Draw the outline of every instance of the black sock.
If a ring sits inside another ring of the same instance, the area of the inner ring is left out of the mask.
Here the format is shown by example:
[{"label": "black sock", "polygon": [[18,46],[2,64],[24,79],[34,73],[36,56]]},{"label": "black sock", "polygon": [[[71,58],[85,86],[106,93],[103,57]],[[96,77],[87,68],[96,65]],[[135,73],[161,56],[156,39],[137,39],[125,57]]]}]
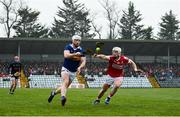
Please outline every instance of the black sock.
[{"label": "black sock", "polygon": [[10,93],[12,91],[13,85],[11,85],[10,89]]},{"label": "black sock", "polygon": [[11,91],[14,92],[14,90]]},{"label": "black sock", "polygon": [[14,92],[16,90],[14,89],[11,91]]},{"label": "black sock", "polygon": [[66,98],[65,96],[61,96],[61,98],[62,100]]},{"label": "black sock", "polygon": [[57,94],[54,90],[52,93],[53,97],[54,96]]}]

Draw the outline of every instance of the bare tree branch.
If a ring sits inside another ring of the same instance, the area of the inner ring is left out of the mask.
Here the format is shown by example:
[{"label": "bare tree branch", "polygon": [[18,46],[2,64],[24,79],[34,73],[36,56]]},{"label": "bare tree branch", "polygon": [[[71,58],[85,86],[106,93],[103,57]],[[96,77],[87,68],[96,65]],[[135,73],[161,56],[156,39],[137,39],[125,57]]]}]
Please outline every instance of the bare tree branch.
[{"label": "bare tree branch", "polygon": [[102,26],[98,27],[93,21],[91,23],[93,28],[96,34],[97,33],[98,34],[98,38],[101,39],[102,39],[101,33],[102,29]]},{"label": "bare tree branch", "polygon": [[6,33],[7,38],[9,38],[11,35],[11,30],[13,26],[17,21],[18,17],[18,8],[19,10],[22,6],[22,2],[21,1],[19,7],[15,2],[15,0],[0,0],[0,2],[3,6],[5,12],[5,16],[1,16],[0,19],[0,23],[3,24],[4,24],[4,26]]},{"label": "bare tree branch", "polygon": [[104,8],[105,12],[105,16],[109,23],[109,39],[116,39],[117,37],[116,31],[116,27],[118,23],[119,19],[119,13],[118,9],[116,5],[117,5],[116,2],[115,2],[111,0],[102,0],[100,1],[99,1],[102,7]]},{"label": "bare tree branch", "polygon": [[91,24],[94,31],[98,36],[99,39],[102,39],[102,34],[101,36],[102,30],[102,26],[97,26],[95,22],[96,18],[95,19],[96,15],[97,14],[93,14],[91,17]]}]

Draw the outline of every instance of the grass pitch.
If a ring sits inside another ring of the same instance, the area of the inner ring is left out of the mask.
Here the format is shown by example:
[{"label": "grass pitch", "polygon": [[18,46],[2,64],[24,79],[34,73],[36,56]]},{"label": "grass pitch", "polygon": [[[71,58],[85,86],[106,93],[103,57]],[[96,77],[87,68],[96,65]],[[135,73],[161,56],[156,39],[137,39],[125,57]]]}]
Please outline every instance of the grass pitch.
[{"label": "grass pitch", "polygon": [[51,116],[55,115],[62,116],[68,115],[69,116],[125,116],[129,115],[140,116],[155,116],[153,115],[160,116],[180,116],[180,88],[159,88],[157,89],[154,88],[150,89],[119,89],[116,95],[112,99],[109,105],[104,105],[104,100],[109,92],[105,94],[101,101],[100,105],[93,105],[92,103],[97,95],[100,89],[68,89],[67,102],[65,107],[61,107],[60,96],[58,94],[50,104],[46,101],[50,93],[51,89],[17,89],[14,95],[8,95],[8,89],[0,89],[0,115],[3,116],[3,115],[10,116],[28,115],[35,116],[33,115],[44,116]]}]

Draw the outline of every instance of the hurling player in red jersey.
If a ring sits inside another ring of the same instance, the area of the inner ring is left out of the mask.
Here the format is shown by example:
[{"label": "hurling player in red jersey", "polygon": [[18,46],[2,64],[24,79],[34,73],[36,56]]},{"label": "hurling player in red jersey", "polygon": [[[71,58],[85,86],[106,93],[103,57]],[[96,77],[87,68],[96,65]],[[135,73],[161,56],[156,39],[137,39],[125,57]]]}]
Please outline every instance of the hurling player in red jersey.
[{"label": "hurling player in red jersey", "polygon": [[111,97],[116,93],[118,89],[121,85],[123,80],[124,73],[123,70],[124,66],[128,64],[131,65],[131,66],[135,72],[138,71],[137,68],[136,64],[130,59],[122,55],[121,54],[121,48],[119,47],[114,47],[112,50],[112,55],[108,56],[101,54],[95,54],[94,57],[109,61],[107,72],[108,78],[106,82],[104,84],[98,95],[96,101],[95,99],[94,104],[99,104],[100,102],[101,97],[103,96],[105,92],[109,89],[111,85],[114,85],[112,89],[112,90],[108,96],[105,100],[105,104],[109,104]]}]

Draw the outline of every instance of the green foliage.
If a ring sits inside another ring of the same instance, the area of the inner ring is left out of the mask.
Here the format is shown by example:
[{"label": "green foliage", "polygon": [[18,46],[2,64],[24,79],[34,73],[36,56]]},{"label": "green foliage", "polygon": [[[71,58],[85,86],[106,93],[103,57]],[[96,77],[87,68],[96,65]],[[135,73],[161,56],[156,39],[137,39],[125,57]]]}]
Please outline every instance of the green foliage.
[{"label": "green foliage", "polygon": [[154,30],[150,27],[146,29],[143,29],[144,25],[141,25],[140,23],[142,20],[140,12],[141,11],[135,10],[134,4],[131,2],[129,2],[128,10],[127,11],[123,10],[123,15],[121,19],[120,18],[119,30],[120,28],[119,32],[121,39],[136,40],[144,40],[148,38],[152,39],[152,30]]},{"label": "green foliage", "polygon": [[92,38],[93,35],[89,33],[91,27],[90,24],[91,22],[89,18],[88,19],[89,13],[89,11],[85,8],[84,4],[78,3],[78,0],[63,0],[64,8],[59,7],[58,6],[59,10],[57,14],[57,18],[54,18],[54,21],[51,34],[52,37],[60,38],[64,37],[66,38],[71,37],[75,34],[77,34],[81,36],[83,38]]},{"label": "green foliage", "polygon": [[149,28],[143,29],[142,34],[142,39],[145,40],[154,40],[153,37],[153,31],[152,33],[153,29],[151,26],[147,27]]},{"label": "green foliage", "polygon": [[160,24],[160,32],[158,33],[159,39],[164,40],[174,40],[178,39],[178,35],[179,25],[178,26],[179,22],[176,17],[172,12],[170,9],[169,13],[165,13],[164,17],[163,15],[161,19],[162,20]]},{"label": "green foliage", "polygon": [[16,24],[13,26],[13,30],[14,29],[16,34],[15,35],[14,37],[36,37],[38,38],[47,37],[48,29],[45,28],[45,26],[43,26],[39,23],[37,23],[39,14],[41,13],[37,11],[33,11],[31,8],[25,7],[27,8],[23,8],[19,10],[18,9],[18,13],[20,17]]}]

